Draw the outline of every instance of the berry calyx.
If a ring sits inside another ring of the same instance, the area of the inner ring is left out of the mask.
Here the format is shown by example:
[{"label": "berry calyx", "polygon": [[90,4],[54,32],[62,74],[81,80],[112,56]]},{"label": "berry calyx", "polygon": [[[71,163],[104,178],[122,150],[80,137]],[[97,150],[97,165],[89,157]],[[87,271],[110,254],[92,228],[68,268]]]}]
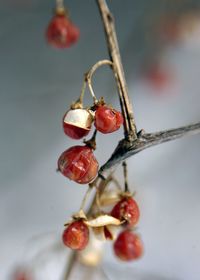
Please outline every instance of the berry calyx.
[{"label": "berry calyx", "polygon": [[90,131],[93,120],[93,116],[92,115],[88,110],[84,109],[73,109],[66,112],[66,113],[63,118],[63,127],[64,133],[68,136],[73,139],[80,139],[87,135]]},{"label": "berry calyx", "polygon": [[95,113],[95,123],[94,123],[97,130],[105,134],[114,132],[114,131],[118,130],[123,122],[123,118],[121,113],[118,111],[106,105],[103,105],[98,107]]},{"label": "berry calyx", "polygon": [[57,48],[68,48],[78,40],[79,36],[80,33],[78,28],[74,25],[73,24],[64,13],[58,13],[53,17],[48,26],[46,33],[46,37],[49,44]]},{"label": "berry calyx", "polygon": [[139,208],[137,203],[133,198],[129,197],[124,197],[115,205],[111,212],[111,215],[121,221],[125,220],[127,222],[124,224],[130,227],[134,226],[137,222],[138,222],[140,214]]},{"label": "berry calyx", "polygon": [[118,237],[114,243],[114,251],[116,256],[120,259],[124,261],[128,261],[135,260],[141,257],[143,253],[143,245],[141,240],[139,236],[134,233],[133,233],[128,230],[124,230],[126,231],[121,232]]},{"label": "berry calyx", "polygon": [[95,157],[94,156],[93,151],[90,147],[86,146],[75,146],[70,148],[62,153],[58,160],[58,169],[63,175],[76,182],[80,184],[86,184],[90,182],[96,177],[98,170],[98,163]]},{"label": "berry calyx", "polygon": [[64,230],[62,238],[63,239],[63,243],[68,247],[75,250],[82,250],[87,246],[89,239],[89,230],[86,224],[84,224],[83,220],[78,220],[73,222]]}]

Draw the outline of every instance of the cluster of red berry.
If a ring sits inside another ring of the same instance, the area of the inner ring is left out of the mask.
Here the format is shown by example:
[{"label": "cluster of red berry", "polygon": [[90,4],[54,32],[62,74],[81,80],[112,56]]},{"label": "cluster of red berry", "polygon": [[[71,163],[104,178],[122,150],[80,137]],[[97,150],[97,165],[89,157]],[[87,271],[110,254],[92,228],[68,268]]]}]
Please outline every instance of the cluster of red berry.
[{"label": "cluster of red berry", "polygon": [[116,218],[121,219],[119,220],[124,221],[126,222],[122,225],[126,227],[126,229],[120,233],[116,240],[114,244],[114,251],[117,257],[118,256],[121,260],[130,261],[128,260],[133,260],[138,258],[142,255],[143,251],[143,246],[139,236],[131,231],[131,228],[136,225],[139,219],[140,213],[139,208],[136,202],[133,198],[126,194],[124,194],[124,196],[114,207],[111,212],[111,215]]},{"label": "cluster of red berry", "polygon": [[[94,106],[89,109],[81,108],[70,109],[63,117],[63,128],[66,135],[73,139],[80,139],[87,135],[90,132],[93,121],[97,131],[104,133],[110,133],[118,130],[123,122],[123,118],[121,113],[100,101]],[[96,176],[98,171],[98,163],[93,153],[95,146],[95,141],[85,141],[86,145],[82,146],[75,146],[70,148],[63,152],[59,158],[58,163],[58,169],[63,175],[76,182],[80,184],[87,184],[91,182]]]},{"label": "cluster of red berry", "polygon": [[[131,197],[129,193],[123,193],[121,198],[113,208],[109,215],[119,220],[121,225],[126,228],[120,233],[114,243],[113,248],[116,256],[122,260],[126,261],[135,260],[139,258],[143,253],[143,246],[140,236],[131,231],[131,228],[135,226],[139,219],[140,214],[138,206],[135,200]],[[89,224],[86,217],[75,217],[74,219],[63,232],[63,241],[65,245],[72,249],[77,250],[83,250],[87,245],[89,241]],[[105,239],[110,240],[114,239],[112,232],[108,225],[103,227]]]},{"label": "cluster of red berry", "polygon": [[[92,91],[92,96],[94,100],[94,105],[84,109],[82,100],[84,91],[78,99],[64,115],[63,120],[63,129],[65,134],[71,138],[77,140],[82,138],[90,132],[94,122],[95,130],[91,140],[84,141],[85,145],[81,146],[77,145],[68,149],[61,154],[58,160],[58,170],[66,177],[80,184],[91,184],[97,175],[98,169],[98,163],[92,151],[96,148],[96,133],[99,132],[106,134],[111,133],[119,129],[123,122],[123,118],[121,113],[105,103],[103,98],[97,99]],[[99,231],[103,233],[104,240],[107,239],[113,240],[115,238],[110,226],[122,226],[126,228],[120,233],[114,243],[114,253],[122,260],[131,260],[139,258],[143,252],[143,246],[139,236],[131,231],[138,221],[140,216],[138,205],[128,190],[121,191],[117,199],[117,203],[109,214],[103,214],[102,209],[97,213],[95,219],[89,220],[84,213],[82,207],[78,214],[74,215],[71,222],[67,223],[63,235],[63,243],[70,248],[76,250],[83,250],[88,245],[90,232],[91,227],[94,233],[99,234]]]}]

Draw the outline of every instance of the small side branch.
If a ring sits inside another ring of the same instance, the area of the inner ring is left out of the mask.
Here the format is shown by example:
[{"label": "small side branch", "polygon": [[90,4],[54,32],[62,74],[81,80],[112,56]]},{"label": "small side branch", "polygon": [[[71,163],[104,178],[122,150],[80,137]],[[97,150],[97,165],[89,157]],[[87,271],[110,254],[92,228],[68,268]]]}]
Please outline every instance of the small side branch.
[{"label": "small side branch", "polygon": [[110,158],[101,168],[99,172],[101,173],[111,168],[116,165],[120,164],[121,162],[137,153],[138,153],[149,147],[153,146],[180,138],[184,136],[197,134],[200,133],[200,122],[194,124],[173,129],[152,133],[146,133],[142,131],[138,133],[138,138],[134,141],[132,143],[128,142],[124,139],[120,141],[117,147],[114,152]]}]

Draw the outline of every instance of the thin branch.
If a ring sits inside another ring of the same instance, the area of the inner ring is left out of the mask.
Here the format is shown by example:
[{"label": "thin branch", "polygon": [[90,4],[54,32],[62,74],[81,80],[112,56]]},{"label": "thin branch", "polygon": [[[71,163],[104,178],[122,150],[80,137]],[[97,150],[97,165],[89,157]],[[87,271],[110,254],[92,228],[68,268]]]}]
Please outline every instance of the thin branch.
[{"label": "thin branch", "polygon": [[131,103],[129,99],[127,86],[126,82],[123,68],[120,55],[118,43],[115,28],[114,19],[107,5],[105,0],[96,0],[100,13],[104,27],[110,58],[113,63],[113,68],[116,81],[118,87],[118,91],[122,112],[124,119],[124,134],[126,139],[131,141],[137,138],[137,132],[134,118],[133,111]]},{"label": "thin branch", "polygon": [[127,192],[129,191],[128,182],[128,178],[127,165],[126,161],[123,161],[122,166],[123,166],[124,180],[124,191]]},{"label": "thin branch", "polygon": [[173,129],[152,133],[145,133],[142,129],[142,131],[138,133],[138,138],[134,141],[132,143],[128,142],[124,139],[120,141],[117,147],[112,155],[108,161],[101,167],[99,172],[100,174],[109,169],[119,164],[126,159],[134,155],[135,154],[140,152],[147,148],[166,142],[174,140],[180,138],[184,136],[197,134],[200,133],[200,122],[194,124]]},{"label": "thin branch", "polygon": [[83,107],[83,100],[86,88],[86,82],[84,79],[83,84],[81,89],[81,93],[79,99],[76,101],[79,102]]},{"label": "thin branch", "polygon": [[89,196],[92,190],[92,186],[90,184],[84,196],[80,207],[80,212],[81,210],[84,211],[84,208],[88,199]]}]

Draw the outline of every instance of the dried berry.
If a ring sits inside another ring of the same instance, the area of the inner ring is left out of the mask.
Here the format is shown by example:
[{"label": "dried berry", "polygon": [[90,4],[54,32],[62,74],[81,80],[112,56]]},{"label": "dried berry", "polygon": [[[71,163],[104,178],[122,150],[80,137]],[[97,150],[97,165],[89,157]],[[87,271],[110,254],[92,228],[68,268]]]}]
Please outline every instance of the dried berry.
[{"label": "dried berry", "polygon": [[47,40],[49,44],[57,48],[65,48],[69,47],[77,41],[79,37],[79,29],[75,26],[73,24],[65,15],[66,14],[56,14],[50,22],[47,29],[46,34]]},{"label": "dried berry", "polygon": [[118,130],[123,122],[123,118],[121,113],[114,109],[105,105],[103,105],[98,107],[95,113],[95,126],[97,130],[105,134],[114,132],[114,131]]},{"label": "dried berry", "polygon": [[72,138],[73,139],[80,139],[87,135],[90,131],[93,120],[93,117],[89,110],[83,109],[72,109],[74,110],[70,110],[64,115],[63,120],[63,127],[65,134]]},{"label": "dried berry", "polygon": [[133,198],[129,197],[125,197],[117,203],[112,210],[111,213],[112,216],[122,221],[123,220],[127,221],[126,222],[125,224],[131,227],[132,226],[133,226],[138,222],[140,214],[139,208],[136,202]]},{"label": "dried berry", "polygon": [[82,220],[78,220],[73,222],[64,230],[63,235],[63,243],[68,247],[75,250],[80,250],[84,249],[87,245],[89,240],[89,230]]},{"label": "dried berry", "polygon": [[69,179],[81,184],[86,184],[90,182],[96,177],[98,170],[98,163],[95,157],[94,156],[93,151],[90,147],[86,146],[74,146],[62,153],[58,160],[58,168],[61,173],[65,176],[69,178]]},{"label": "dried berry", "polygon": [[137,259],[141,257],[143,253],[143,245],[141,240],[139,236],[134,233],[133,233],[128,230],[124,230],[126,231],[121,232],[118,237],[114,243],[114,249],[115,255],[119,258],[124,261],[129,261]]}]

